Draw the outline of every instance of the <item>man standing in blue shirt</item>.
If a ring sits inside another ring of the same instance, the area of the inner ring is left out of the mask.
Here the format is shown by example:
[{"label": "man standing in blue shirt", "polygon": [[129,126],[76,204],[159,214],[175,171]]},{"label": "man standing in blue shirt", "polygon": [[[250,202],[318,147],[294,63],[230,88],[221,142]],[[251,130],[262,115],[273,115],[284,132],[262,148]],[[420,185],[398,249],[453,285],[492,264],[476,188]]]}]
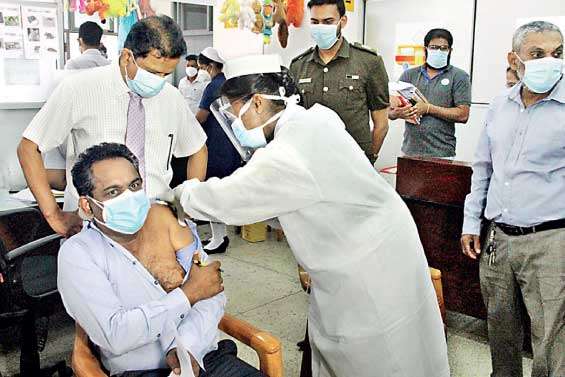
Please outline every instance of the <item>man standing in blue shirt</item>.
[{"label": "man standing in blue shirt", "polygon": [[[461,242],[463,253],[473,259],[480,258],[480,279],[482,292],[488,314],[488,327],[493,369],[492,377],[522,376],[522,361],[521,352],[523,337],[521,310],[521,300],[525,305],[531,321],[533,353],[532,377],[565,376],[565,97],[565,80],[563,76],[563,36],[558,27],[548,22],[535,21],[518,28],[513,37],[512,50],[508,55],[509,64],[518,74],[521,81],[493,101],[486,118],[485,127],[479,140],[473,167],[472,187],[465,204],[465,214]],[[487,221],[486,238],[479,239],[482,212]]]},{"label": "man standing in blue shirt", "polygon": [[426,49],[426,61],[424,65],[406,70],[398,80],[409,83],[417,87],[430,103],[418,102],[413,106],[409,104],[401,107],[390,107],[389,112],[389,119],[393,120],[401,118],[407,120],[415,117],[420,118],[420,125],[406,121],[402,151],[405,155],[414,156],[453,157],[456,153],[455,123],[467,123],[471,101],[471,86],[469,76],[466,72],[450,64],[453,42],[453,38],[450,32],[444,29],[431,29],[425,37],[424,42]]}]

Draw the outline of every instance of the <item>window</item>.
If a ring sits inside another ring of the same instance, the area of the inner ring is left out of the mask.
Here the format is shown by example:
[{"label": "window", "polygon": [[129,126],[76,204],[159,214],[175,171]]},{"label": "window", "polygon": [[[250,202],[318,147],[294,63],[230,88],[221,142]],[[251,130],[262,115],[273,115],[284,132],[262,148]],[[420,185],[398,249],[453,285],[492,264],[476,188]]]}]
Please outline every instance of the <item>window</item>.
[{"label": "window", "polygon": [[173,2],[173,17],[180,25],[185,35],[196,35],[211,34],[213,30],[213,10],[212,6],[196,4],[192,4]]}]

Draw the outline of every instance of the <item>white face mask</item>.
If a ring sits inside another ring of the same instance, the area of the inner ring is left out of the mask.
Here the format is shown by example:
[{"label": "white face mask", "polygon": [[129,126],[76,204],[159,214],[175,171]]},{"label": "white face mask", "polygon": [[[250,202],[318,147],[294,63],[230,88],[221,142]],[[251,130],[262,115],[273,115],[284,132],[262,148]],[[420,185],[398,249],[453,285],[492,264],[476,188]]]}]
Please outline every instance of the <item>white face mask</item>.
[{"label": "white face mask", "polygon": [[209,73],[205,70],[201,69],[198,72],[198,76],[201,80],[206,81],[211,81],[211,77]]},{"label": "white face mask", "polygon": [[185,69],[187,77],[192,78],[198,75],[198,71],[199,70],[194,67],[186,67],[186,69]]}]

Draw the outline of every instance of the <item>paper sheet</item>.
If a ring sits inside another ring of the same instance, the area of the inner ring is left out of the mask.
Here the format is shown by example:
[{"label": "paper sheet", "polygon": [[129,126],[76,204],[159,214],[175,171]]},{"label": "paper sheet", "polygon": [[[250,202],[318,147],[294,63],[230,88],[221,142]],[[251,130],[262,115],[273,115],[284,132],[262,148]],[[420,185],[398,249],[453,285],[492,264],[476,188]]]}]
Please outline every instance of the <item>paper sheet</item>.
[{"label": "paper sheet", "polygon": [[193,371],[190,356],[187,349],[184,345],[180,336],[176,330],[175,338],[177,347],[176,349],[178,358],[180,363],[181,373],[182,374],[178,375],[173,372],[170,373],[169,377],[195,377]]},{"label": "paper sheet", "polygon": [[[15,199],[25,202],[36,202],[35,198],[29,188],[24,189],[18,192],[19,193],[11,194],[10,196]],[[57,198],[59,197],[63,197],[64,196],[64,192],[55,190],[52,190],[53,195]]]}]

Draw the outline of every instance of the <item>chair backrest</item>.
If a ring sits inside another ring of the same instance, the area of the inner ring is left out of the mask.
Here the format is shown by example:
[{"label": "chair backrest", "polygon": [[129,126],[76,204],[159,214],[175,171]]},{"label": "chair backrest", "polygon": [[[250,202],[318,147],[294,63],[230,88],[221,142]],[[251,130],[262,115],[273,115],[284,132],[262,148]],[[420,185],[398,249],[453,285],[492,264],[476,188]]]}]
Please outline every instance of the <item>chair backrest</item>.
[{"label": "chair backrest", "polygon": [[44,220],[40,212],[34,208],[24,208],[0,213],[0,273],[2,277],[0,281],[0,318],[9,322],[11,318],[20,316],[22,312],[33,306],[38,315],[48,315],[58,308],[55,304],[60,303],[56,282],[57,274],[57,257],[60,246],[61,237],[54,234],[38,239],[40,227]]},{"label": "chair backrest", "polygon": [[8,211],[0,212],[0,243],[2,243],[5,251],[9,251],[34,240],[38,229],[42,221],[42,216],[38,209],[32,208],[24,208]]}]

